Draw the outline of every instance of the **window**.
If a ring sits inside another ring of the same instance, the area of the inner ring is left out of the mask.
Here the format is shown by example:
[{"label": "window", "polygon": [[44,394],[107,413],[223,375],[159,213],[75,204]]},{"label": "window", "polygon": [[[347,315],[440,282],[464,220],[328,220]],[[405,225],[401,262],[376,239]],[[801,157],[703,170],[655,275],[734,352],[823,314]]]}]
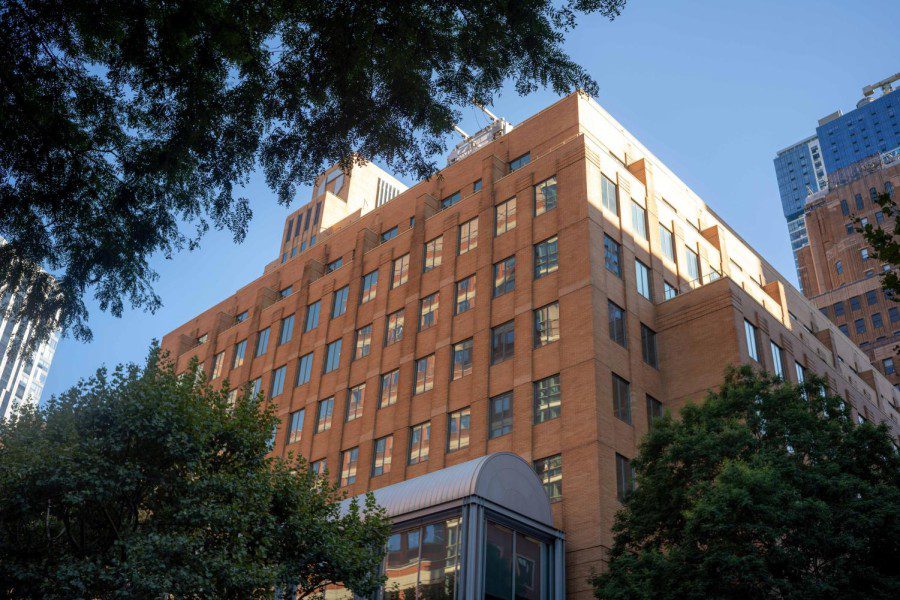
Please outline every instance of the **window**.
[{"label": "window", "polygon": [[701,276],[699,257],[697,253],[689,247],[685,247],[687,270],[690,281],[693,282],[700,280]]},{"label": "window", "polygon": [[855,198],[854,198],[857,211],[858,210],[863,210],[864,208],[863,198],[862,198],[861,194],[855,194]]},{"label": "window", "polygon": [[225,352],[223,351],[216,354],[213,359],[213,366],[211,378],[215,379],[221,376],[224,360],[224,356]]},{"label": "window", "polygon": [[455,310],[456,314],[460,314],[469,310],[474,307],[476,276],[474,274],[456,283],[456,301]]},{"label": "window", "polygon": [[900,310],[896,307],[892,307],[888,309],[889,319],[890,323],[900,322]]},{"label": "window", "polygon": [[282,393],[284,389],[286,370],[286,364],[274,370],[272,375],[271,396],[272,398],[276,397]]},{"label": "window", "polygon": [[866,332],[866,325],[864,319],[857,319],[854,321],[855,329],[856,333],[861,334]]},{"label": "window", "polygon": [[634,469],[629,460],[616,452],[617,495],[619,502],[625,502],[634,489]]},{"label": "window", "polygon": [[411,427],[408,460],[409,465],[414,465],[428,460],[430,441],[430,422],[427,422]]},{"label": "window", "polygon": [[290,315],[290,316],[283,318],[282,317],[279,338],[279,345],[282,345],[291,340],[294,323],[294,315]]},{"label": "window", "polygon": [[349,286],[345,286],[334,292],[332,305],[331,318],[335,318],[345,314],[346,310],[349,291]]},{"label": "window", "polygon": [[845,314],[844,305],[842,301],[837,301],[833,306],[833,308],[835,316],[842,316]]},{"label": "window", "polygon": [[357,330],[356,335],[356,344],[354,358],[357,359],[362,358],[369,355],[371,347],[372,325],[370,324]]},{"label": "window", "polygon": [[494,273],[494,281],[493,294],[495,298],[514,290],[515,286],[515,256],[511,256],[495,264],[493,268]]},{"label": "window", "polygon": [[645,363],[655,368],[659,368],[657,346],[657,333],[642,323],[641,324],[642,357]]},{"label": "window", "polygon": [[779,377],[784,378],[783,355],[781,347],[770,341],[770,346],[773,362],[773,372]]},{"label": "window", "polygon": [[301,409],[290,413],[288,430],[286,439],[288,444],[299,442],[302,438],[302,432],[305,415],[305,409]]},{"label": "window", "polygon": [[318,326],[321,301],[317,301],[307,307],[307,312],[304,331],[305,333],[314,329]]},{"label": "window", "polygon": [[442,236],[440,236],[426,243],[424,250],[424,254],[423,273],[434,269],[440,266],[442,261],[442,251],[443,243]]},{"label": "window", "polygon": [[405,319],[402,309],[388,315],[385,341],[385,345],[389,345],[402,340],[403,336],[404,323]]},{"label": "window", "polygon": [[746,341],[748,349],[748,354],[753,360],[760,361],[757,345],[757,330],[755,326],[745,319],[744,324]]},{"label": "window", "polygon": [[393,436],[390,435],[377,439],[374,443],[372,475],[374,477],[390,472],[393,441]]},{"label": "window", "polygon": [[853,224],[848,222],[845,226],[845,230],[848,235],[855,233],[855,229]]},{"label": "window", "polygon": [[842,274],[843,270],[842,261],[838,260],[836,261],[835,262],[835,269],[837,273],[838,274]]},{"label": "window", "polygon": [[358,463],[358,447],[355,447],[342,453],[342,461],[340,481],[340,486],[346,486],[355,483]]},{"label": "window", "polygon": [[399,369],[396,369],[381,376],[381,385],[379,403],[379,408],[383,408],[395,404],[398,396],[399,380]]},{"label": "window", "polygon": [[861,308],[861,304],[859,296],[854,296],[849,299],[850,309],[853,311],[859,311]]},{"label": "window", "polygon": [[461,255],[477,248],[478,238],[478,219],[474,218],[462,224],[459,229],[458,252]]},{"label": "window", "polygon": [[424,330],[432,326],[436,323],[437,313],[439,306],[439,296],[437,292],[422,299],[420,309],[419,329]]},{"label": "window", "polygon": [[398,235],[398,228],[399,227],[395,226],[385,231],[381,235],[381,242],[383,243],[388,241],[392,239]]},{"label": "window", "polygon": [[343,263],[342,257],[339,258],[326,264],[325,273],[330,273],[342,267]]},{"label": "window", "polygon": [[334,397],[330,397],[322,400],[318,403],[316,422],[316,433],[320,433],[329,430],[331,427],[333,418],[334,402]]},{"label": "window", "polygon": [[658,419],[663,417],[663,403],[648,394],[646,398],[648,425],[648,429],[651,427],[653,422]]},{"label": "window", "polygon": [[844,216],[849,215],[850,211],[849,210],[849,206],[846,200],[842,199],[841,201],[840,199],[840,205],[841,211]]},{"label": "window", "polygon": [[473,184],[473,192],[477,192],[481,190],[482,188],[482,179],[477,179]]},{"label": "window", "polygon": [[526,153],[510,161],[509,165],[510,169],[510,173],[526,165],[530,162],[530,152],[526,152]]},{"label": "window", "polygon": [[540,347],[549,344],[558,340],[560,336],[559,327],[559,306],[557,302],[534,310],[534,347]]},{"label": "window", "polygon": [[246,321],[249,315],[248,311],[245,310],[238,314],[236,318],[236,322],[239,323]]},{"label": "window", "polygon": [[459,191],[458,191],[442,199],[441,204],[441,208],[444,209],[448,208],[454,205],[460,201],[461,195]]},{"label": "window", "polygon": [[496,327],[492,328],[491,355],[491,364],[496,364],[514,356],[514,346],[515,334],[513,321],[509,321]]},{"label": "window", "polygon": [[298,366],[296,382],[297,386],[302,385],[310,381],[312,369],[313,353],[309,353],[300,357],[298,361]]},{"label": "window", "polygon": [[861,260],[865,262],[869,259],[869,250],[866,248],[862,248],[860,251]]},{"label": "window", "polygon": [[495,211],[495,235],[500,235],[507,232],[516,227],[516,198],[512,198],[496,206]]},{"label": "window", "polygon": [[467,447],[469,443],[470,421],[470,409],[466,408],[449,414],[448,419],[448,445],[447,452],[453,452]]},{"label": "window", "polygon": [[541,481],[545,491],[551,501],[560,500],[562,491],[562,463],[561,454],[551,456],[534,461],[534,469]]},{"label": "window", "polygon": [[605,208],[618,216],[618,197],[616,184],[604,175],[602,175],[601,178],[602,203]]},{"label": "window", "polygon": [[561,395],[560,376],[557,374],[534,382],[533,386],[534,408],[534,423],[539,424],[556,418],[560,416],[561,408]]},{"label": "window", "polygon": [[418,359],[415,364],[415,384],[414,393],[417,394],[431,390],[433,388],[434,380],[435,354],[432,354],[425,357]]},{"label": "window", "polygon": [[453,345],[452,362],[452,379],[455,380],[472,373],[473,357],[473,339],[469,338]]},{"label": "window", "polygon": [[392,281],[391,285],[392,289],[404,284],[408,281],[409,264],[410,254],[406,254],[393,261],[392,277]]},{"label": "window", "polygon": [[661,250],[664,256],[674,263],[676,260],[674,238],[672,231],[660,224],[659,227]]},{"label": "window", "polygon": [[865,293],[866,300],[868,305],[873,305],[877,304],[877,294],[875,290],[871,290]]},{"label": "window", "polygon": [[626,423],[631,424],[631,410],[630,383],[626,380],[614,373],[612,375],[612,387],[614,411],[615,416]]},{"label": "window", "polygon": [[489,438],[492,439],[505,435],[511,432],[513,423],[512,406],[512,392],[508,392],[490,399],[489,414]]},{"label": "window", "polygon": [[342,342],[342,338],[328,344],[326,348],[326,357],[324,367],[324,373],[328,373],[334,371],[339,367]]},{"label": "window", "polygon": [[845,335],[849,337],[850,333],[849,332],[849,327],[845,324],[840,324],[839,326],[838,324],[838,329]]},{"label": "window", "polygon": [[371,301],[376,297],[378,278],[378,269],[363,276],[360,303],[365,303]]},{"label": "window", "polygon": [[535,215],[538,216],[557,207],[557,184],[556,177],[554,176],[534,186],[534,199]]},{"label": "window", "polygon": [[279,294],[281,298],[284,298],[288,296],[292,293],[292,286],[287,286],[287,287],[280,290]]},{"label": "window", "polygon": [[253,397],[259,396],[261,389],[261,377],[258,377],[250,383],[251,391],[250,395]]},{"label": "window", "polygon": [[635,263],[636,281],[637,292],[647,299],[652,301],[652,295],[650,273],[650,269],[645,264],[636,259]]},{"label": "window", "polygon": [[534,246],[534,275],[535,279],[539,279],[557,270],[558,268],[558,238],[554,236]]},{"label": "window", "polygon": [[643,206],[632,200],[632,230],[642,239],[649,240],[648,233],[647,218],[646,211]]},{"label": "window", "polygon": [[361,417],[364,408],[366,384],[364,383],[353,387],[348,390],[346,418],[346,421],[351,421]]},{"label": "window", "polygon": [[873,313],[871,317],[872,321],[873,328],[883,328],[883,319],[881,313]]},{"label": "window", "polygon": [[318,477],[324,477],[327,469],[327,459],[321,459],[315,461],[311,463],[309,467],[311,473]]},{"label": "window", "polygon": [[805,382],[805,370],[803,366],[799,363],[795,362],[795,373],[797,378],[797,382],[801,384]]},{"label": "window", "polygon": [[627,348],[627,325],[626,314],[624,310],[612,301],[608,301],[608,316],[609,334],[611,339],[622,346]]},{"label": "window", "polygon": [[257,357],[262,356],[267,351],[270,328],[267,327],[258,333],[254,356]]},{"label": "window", "polygon": [[668,282],[664,280],[664,294],[665,300],[670,300],[678,295],[678,290],[672,285]]},{"label": "window", "polygon": [[894,360],[891,356],[882,360],[882,364],[884,369],[884,372],[888,375],[894,374],[896,372],[895,367]]},{"label": "window", "polygon": [[606,269],[618,277],[622,278],[621,263],[621,246],[617,242],[607,235],[604,235],[604,247],[605,265]]}]

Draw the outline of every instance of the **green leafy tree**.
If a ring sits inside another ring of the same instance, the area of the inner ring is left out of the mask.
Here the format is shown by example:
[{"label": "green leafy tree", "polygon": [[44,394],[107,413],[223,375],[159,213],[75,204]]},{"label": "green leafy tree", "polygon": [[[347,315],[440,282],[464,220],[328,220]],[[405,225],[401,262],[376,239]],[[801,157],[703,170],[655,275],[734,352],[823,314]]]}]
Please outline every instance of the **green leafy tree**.
[{"label": "green leafy tree", "polygon": [[272,598],[275,590],[297,589],[299,599],[317,594],[328,584],[339,582],[363,596],[372,593],[382,582],[379,572],[390,525],[371,497],[340,512],[341,493],[331,484],[311,473],[302,459],[267,458],[276,417],[246,390],[231,406],[227,388],[216,391],[193,374],[181,377],[159,359],[155,348],[145,366],[123,366],[110,373],[103,370],[48,403],[44,409],[24,408],[8,422],[0,424],[0,597],[11,599],[233,599]]},{"label": "green leafy tree", "polygon": [[882,193],[875,200],[885,217],[886,227],[874,226],[870,223],[863,226],[858,218],[855,219],[864,237],[872,249],[872,258],[881,261],[891,267],[882,274],[882,285],[889,298],[900,302],[900,220],[898,216],[897,206],[890,194]]},{"label": "green leafy tree", "polygon": [[616,518],[608,571],[592,579],[597,599],[723,599],[768,598],[786,600],[842,598],[890,599],[900,597],[898,506],[900,502],[900,457],[885,425],[855,424],[840,397],[820,394],[822,382],[814,378],[800,387],[744,367],[729,371],[720,390],[709,393],[703,404],[686,406],[679,421],[667,416],[654,426],[642,444],[636,461],[637,486]]},{"label": "green leafy tree", "polygon": [[156,275],[148,259],[195,247],[208,227],[229,230],[237,242],[244,238],[252,210],[238,190],[259,166],[282,203],[293,201],[297,184],[310,183],[325,165],[372,158],[418,178],[431,175],[461,106],[476,101],[488,105],[507,79],[521,95],[543,85],[561,93],[580,88],[595,94],[597,84],[562,51],[561,44],[579,14],[597,12],[614,19],[626,0],[534,0],[519,2],[475,0],[344,1],[296,0],[81,0],[6,0],[0,4],[0,235],[9,242],[0,248],[0,285],[31,292],[19,313],[38,322],[35,341],[43,340],[57,323],[78,339],[91,339],[84,296],[92,291],[101,308],[119,317],[127,304],[155,311],[162,301],[152,290]]}]

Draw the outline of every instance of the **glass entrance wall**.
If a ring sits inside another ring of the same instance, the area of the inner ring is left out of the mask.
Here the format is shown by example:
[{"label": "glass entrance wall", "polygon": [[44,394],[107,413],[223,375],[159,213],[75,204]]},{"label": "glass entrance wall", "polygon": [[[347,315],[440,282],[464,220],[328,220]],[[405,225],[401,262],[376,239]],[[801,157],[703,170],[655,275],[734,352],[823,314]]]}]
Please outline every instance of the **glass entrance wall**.
[{"label": "glass entrance wall", "polygon": [[506,527],[488,521],[486,528],[484,595],[485,600],[539,600],[548,598],[544,563],[546,548],[543,542]]},{"label": "glass entrance wall", "polygon": [[385,600],[434,599],[439,600],[456,598],[456,593],[460,564],[460,517],[455,517],[394,532],[389,538],[385,568],[386,581],[383,596]]}]

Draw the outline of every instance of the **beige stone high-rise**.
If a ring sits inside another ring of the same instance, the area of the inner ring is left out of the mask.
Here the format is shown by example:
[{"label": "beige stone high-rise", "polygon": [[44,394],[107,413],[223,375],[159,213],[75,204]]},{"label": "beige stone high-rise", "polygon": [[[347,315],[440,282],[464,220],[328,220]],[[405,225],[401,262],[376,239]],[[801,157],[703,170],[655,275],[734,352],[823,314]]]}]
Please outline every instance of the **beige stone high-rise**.
[{"label": "beige stone high-rise", "polygon": [[[749,363],[793,380],[817,372],[862,416],[889,423],[896,435],[899,394],[868,357],[731,229],[705,203],[592,99],[573,93],[442,170],[440,175],[408,189],[372,164],[324,174],[309,203],[288,217],[284,233],[277,232],[277,257],[263,275],[167,335],[162,342],[183,370],[195,356],[215,382],[251,383],[277,405],[282,422],[275,441],[275,454],[299,453],[353,494],[380,488],[497,452],[513,452],[535,467],[552,501],[552,525],[565,533],[565,596],[588,599],[590,570],[602,569],[620,496],[631,483],[629,462],[655,413],[676,410],[720,383],[727,365]],[[521,597],[554,597],[551,591]]]}]

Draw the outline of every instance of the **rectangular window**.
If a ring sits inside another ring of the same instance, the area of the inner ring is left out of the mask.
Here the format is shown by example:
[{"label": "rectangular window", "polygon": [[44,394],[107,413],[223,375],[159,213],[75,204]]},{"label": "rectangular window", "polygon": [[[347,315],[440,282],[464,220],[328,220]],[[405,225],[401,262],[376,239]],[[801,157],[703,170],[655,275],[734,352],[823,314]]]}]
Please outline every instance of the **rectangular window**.
[{"label": "rectangular window", "polygon": [[372,325],[370,324],[357,330],[356,335],[356,344],[354,358],[357,359],[362,358],[369,355],[371,349]]},{"label": "rectangular window", "polygon": [[473,340],[469,338],[453,345],[452,364],[452,379],[455,380],[472,373],[473,355]]},{"label": "rectangular window", "polygon": [[324,366],[324,373],[328,373],[334,371],[339,367],[342,342],[342,339],[338,339],[333,342],[328,344],[326,348],[326,358]]},{"label": "rectangular window", "polygon": [[444,209],[448,208],[454,205],[460,201],[461,197],[461,193],[458,191],[442,199],[441,204],[441,208]]},{"label": "rectangular window", "polygon": [[842,301],[837,301],[833,306],[835,316],[842,316],[845,314],[845,310],[844,305]]},{"label": "rectangular window", "polygon": [[414,393],[417,394],[432,390],[434,383],[435,354],[431,354],[427,356],[419,359],[415,362],[415,384]]},{"label": "rectangular window", "polygon": [[320,433],[330,429],[333,421],[334,400],[333,396],[319,401],[318,405],[316,421],[316,433]]},{"label": "rectangular window", "polygon": [[535,279],[539,279],[549,274],[558,270],[558,237],[554,236],[534,246],[534,275]]},{"label": "rectangular window", "polygon": [[534,310],[534,347],[540,347],[549,344],[558,340],[560,336],[559,329],[559,306],[557,302]]},{"label": "rectangular window", "polygon": [[627,325],[626,314],[624,310],[612,301],[608,301],[608,316],[609,334],[611,339],[622,346],[627,348]]},{"label": "rectangular window", "polygon": [[399,380],[399,368],[381,375],[381,381],[379,403],[379,408],[383,408],[395,404],[398,398]]},{"label": "rectangular window", "polygon": [[410,465],[418,464],[427,460],[429,455],[430,437],[430,422],[426,422],[412,427],[410,431],[410,437],[408,461]]},{"label": "rectangular window", "polygon": [[299,442],[302,438],[302,431],[305,418],[305,409],[301,409],[290,413],[288,430],[286,439],[288,444]]},{"label": "rectangular window", "polygon": [[648,233],[647,218],[646,211],[643,206],[632,200],[632,209],[631,213],[632,217],[632,228],[636,235],[642,239],[649,240]]},{"label": "rectangular window", "polygon": [[359,449],[357,447],[347,450],[342,453],[342,461],[340,481],[340,486],[346,486],[355,483],[357,471]]},{"label": "rectangular window", "polygon": [[555,176],[554,176],[534,186],[534,201],[535,215],[538,216],[557,207],[557,181]]},{"label": "rectangular window", "polygon": [[632,492],[634,488],[634,469],[629,459],[617,453],[616,458],[617,490],[617,497],[620,502],[625,502]]},{"label": "rectangular window", "polygon": [[885,374],[890,375],[894,374],[896,371],[894,360],[891,356],[882,360],[882,363]]},{"label": "rectangular window", "polygon": [[474,307],[475,296],[476,274],[470,276],[456,283],[456,301],[455,310],[456,314],[460,314],[469,310]]},{"label": "rectangular window", "polygon": [[271,329],[267,327],[259,332],[257,336],[257,340],[255,348],[255,352],[254,356],[257,357],[264,355],[267,350],[270,330]]},{"label": "rectangular window", "polygon": [[701,276],[699,258],[698,254],[693,250],[685,246],[687,271],[690,281],[693,282],[700,280]]},{"label": "rectangular window", "polygon": [[371,301],[376,297],[379,270],[375,270],[363,276],[360,303],[362,304]]},{"label": "rectangular window", "polygon": [[448,414],[448,443],[447,452],[453,452],[464,448],[469,445],[470,420],[470,408],[464,409]]},{"label": "rectangular window", "polygon": [[515,338],[514,325],[513,320],[492,328],[491,355],[491,364],[496,364],[514,356],[514,342]]},{"label": "rectangular window", "polygon": [[223,369],[224,360],[224,356],[225,352],[223,351],[216,354],[213,359],[212,379],[215,379],[222,375],[221,374]]},{"label": "rectangular window", "polygon": [[443,240],[441,235],[425,244],[424,253],[423,272],[427,272],[436,268],[442,264],[442,256]]},{"label": "rectangular window", "polygon": [[235,344],[234,350],[233,369],[240,367],[244,364],[247,342],[247,340],[243,340]]},{"label": "rectangular window", "polygon": [[392,278],[392,283],[391,285],[392,289],[404,284],[408,281],[409,264],[410,254],[406,254],[393,261]]},{"label": "rectangular window", "polygon": [[272,398],[276,397],[282,393],[284,389],[286,370],[286,364],[274,370],[272,375],[271,396]]},{"label": "rectangular window", "polygon": [[795,362],[795,372],[797,379],[797,383],[801,383],[801,384],[805,382],[805,370],[803,366],[799,363]]},{"label": "rectangular window", "polygon": [[261,391],[261,377],[258,377],[252,381],[250,385],[251,389],[251,397],[255,397],[259,395]]},{"label": "rectangular window", "polygon": [[298,361],[298,366],[296,382],[297,386],[302,385],[309,382],[311,377],[313,357],[313,353],[309,353],[300,357]]},{"label": "rectangular window", "polygon": [[379,476],[390,472],[392,455],[393,435],[389,435],[375,440],[374,445],[372,471],[372,477]]},{"label": "rectangular window", "polygon": [[861,334],[866,332],[866,324],[864,319],[856,319],[854,323],[856,333]]},{"label": "rectangular window", "polygon": [[346,418],[346,421],[351,421],[361,417],[364,409],[366,384],[364,383],[353,387],[348,390]]},{"label": "rectangular window", "polygon": [[236,317],[236,322],[239,323],[246,321],[249,315],[248,311],[246,310],[239,313]]},{"label": "rectangular window", "polygon": [[292,293],[292,286],[286,286],[288,287],[282,289],[279,293],[280,297],[284,298],[288,296]]},{"label": "rectangular window", "polygon": [[769,342],[773,360],[773,372],[779,377],[784,378],[783,355],[781,347],[773,342]]},{"label": "rectangular window", "polygon": [[437,313],[439,306],[439,293],[434,293],[422,299],[420,309],[419,330],[425,330],[432,326],[436,323]]},{"label": "rectangular window", "polygon": [[616,184],[604,175],[602,174],[601,179],[602,203],[605,208],[617,215],[619,214],[618,207],[618,196]]},{"label": "rectangular window", "polygon": [[865,293],[866,300],[868,305],[873,305],[877,304],[877,294],[875,290],[871,290]]},{"label": "rectangular window", "polygon": [[279,338],[279,345],[282,345],[291,340],[294,323],[294,314],[287,317],[283,318],[282,317]]},{"label": "rectangular window", "polygon": [[605,265],[606,269],[621,279],[622,276],[621,263],[621,245],[606,234],[604,237],[604,251]]},{"label": "rectangular window", "polygon": [[508,392],[490,399],[489,416],[489,438],[492,439],[505,435],[511,432],[513,423],[512,406],[512,392]]},{"label": "rectangular window", "polygon": [[646,398],[648,425],[648,429],[651,427],[653,422],[658,419],[663,417],[663,403],[648,394]]},{"label": "rectangular window", "polygon": [[637,290],[639,294],[647,299],[652,301],[652,295],[650,269],[645,264],[638,260],[635,261],[636,283]]},{"label": "rectangular window", "polygon": [[516,198],[511,198],[495,207],[495,235],[500,235],[507,232],[516,227]]},{"label": "rectangular window", "polygon": [[660,243],[661,250],[664,256],[674,263],[676,260],[674,238],[672,231],[661,224],[659,225]]},{"label": "rectangular window", "polygon": [[612,385],[614,412],[615,416],[628,424],[632,424],[631,412],[630,383],[626,380],[614,373],[612,375]]},{"label": "rectangular window", "polygon": [[883,327],[883,319],[881,313],[873,313],[871,316],[873,328],[878,329]]},{"label": "rectangular window", "polygon": [[493,296],[498,297],[514,290],[515,286],[515,256],[511,256],[493,265],[494,279]]},{"label": "rectangular window", "polygon": [[849,303],[851,311],[857,311],[861,309],[861,304],[859,296],[854,296],[849,299]]},{"label": "rectangular window", "polygon": [[745,337],[748,349],[748,354],[753,360],[760,361],[757,345],[757,331],[755,326],[745,319],[744,323],[745,333]]},{"label": "rectangular window", "polygon": [[562,492],[562,463],[561,454],[552,456],[534,461],[534,469],[541,481],[548,498],[552,501],[560,500]]},{"label": "rectangular window", "polygon": [[657,333],[642,323],[641,324],[642,352],[643,359],[645,363],[655,368],[659,368],[657,346]]},{"label": "rectangular window", "polygon": [[402,309],[388,315],[387,321],[385,343],[386,346],[402,340],[403,336],[404,323],[405,319],[403,311]]},{"label": "rectangular window", "polygon": [[321,459],[310,463],[309,469],[312,474],[318,477],[323,477],[327,469],[327,459]]},{"label": "rectangular window", "polygon": [[349,291],[349,286],[345,286],[334,292],[332,305],[331,318],[335,318],[345,314],[347,306],[347,302]]},{"label": "rectangular window", "polygon": [[536,424],[545,422],[556,418],[560,416],[561,408],[561,395],[560,376],[557,374],[538,381],[534,382],[533,387],[534,411],[534,423]]},{"label": "rectangular window", "polygon": [[381,235],[381,242],[383,243],[388,241],[392,239],[398,235],[398,226],[394,226],[389,229],[384,231]]},{"label": "rectangular window", "polygon": [[319,317],[321,301],[317,301],[307,307],[307,311],[304,332],[310,331],[316,328],[319,323]]},{"label": "rectangular window", "polygon": [[527,152],[522,155],[510,161],[509,165],[510,169],[510,173],[530,163],[530,152]]},{"label": "rectangular window", "polygon": [[664,280],[664,294],[665,300],[670,300],[678,295],[678,290],[672,285],[668,282]]},{"label": "rectangular window", "polygon": [[473,192],[477,192],[481,190],[483,185],[482,183],[482,179],[477,179],[473,184]]},{"label": "rectangular window", "polygon": [[477,248],[478,240],[478,219],[474,218],[460,225],[459,231],[458,252],[461,255]]},{"label": "rectangular window", "polygon": [[328,263],[325,268],[325,274],[330,273],[342,267],[343,263],[342,257]]},{"label": "rectangular window", "polygon": [[890,323],[900,322],[900,309],[891,306],[888,310],[889,319]]}]

